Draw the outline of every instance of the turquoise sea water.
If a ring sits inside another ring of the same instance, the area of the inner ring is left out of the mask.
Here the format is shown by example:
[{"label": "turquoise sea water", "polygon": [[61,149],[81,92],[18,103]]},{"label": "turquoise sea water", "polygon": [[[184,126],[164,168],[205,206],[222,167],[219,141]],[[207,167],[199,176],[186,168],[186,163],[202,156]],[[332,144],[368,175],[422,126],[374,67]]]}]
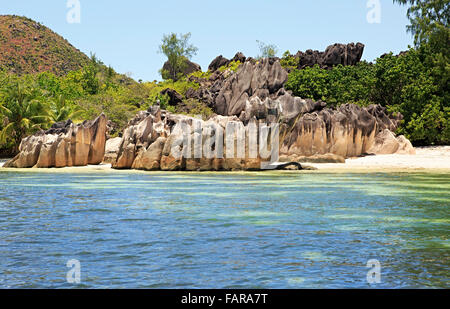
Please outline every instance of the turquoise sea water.
[{"label": "turquoise sea water", "polygon": [[[0,288],[410,288],[429,287],[448,288],[450,275],[450,176],[445,174],[412,173],[406,174],[336,174],[274,173],[183,173],[91,172],[87,173],[9,172],[2,171],[0,175]],[[67,262],[75,258],[81,263],[81,284],[73,285],[66,282]],[[369,259],[377,259],[381,265],[381,283],[369,285],[366,278],[369,268],[365,265]]]}]

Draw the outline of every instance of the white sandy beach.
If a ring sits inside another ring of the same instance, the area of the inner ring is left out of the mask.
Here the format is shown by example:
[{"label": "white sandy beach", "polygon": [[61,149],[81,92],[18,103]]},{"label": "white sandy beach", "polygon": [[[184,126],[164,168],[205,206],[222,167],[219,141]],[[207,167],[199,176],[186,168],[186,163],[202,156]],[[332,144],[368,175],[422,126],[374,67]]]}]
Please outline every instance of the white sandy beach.
[{"label": "white sandy beach", "polygon": [[347,159],[345,164],[307,164],[317,168],[320,170],[341,169],[350,170],[373,169],[399,170],[418,169],[447,170],[448,169],[450,173],[450,146],[437,146],[435,147],[417,147],[415,155],[398,154],[369,156]]},{"label": "white sandy beach", "polygon": [[[310,163],[303,164],[306,166],[311,166],[316,168],[320,171],[327,172],[389,172],[427,171],[446,172],[450,173],[450,146],[438,146],[434,147],[416,147],[416,155],[407,155],[401,154],[368,156],[357,158],[353,158],[347,159],[345,164],[333,163],[316,164]],[[67,172],[72,171],[113,171],[110,164],[101,164],[103,165],[80,167],[73,167],[58,169],[44,169],[47,171],[63,171]],[[2,167],[6,160],[0,160],[0,167]]]}]

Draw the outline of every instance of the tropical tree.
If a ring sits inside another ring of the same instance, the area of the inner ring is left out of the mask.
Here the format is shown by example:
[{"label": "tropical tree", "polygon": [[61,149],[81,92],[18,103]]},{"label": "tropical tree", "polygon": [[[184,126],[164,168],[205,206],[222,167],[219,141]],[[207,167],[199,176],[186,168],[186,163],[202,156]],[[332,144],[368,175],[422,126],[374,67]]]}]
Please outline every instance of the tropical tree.
[{"label": "tropical tree", "polygon": [[92,95],[98,94],[100,89],[100,83],[98,78],[97,75],[99,73],[99,69],[98,65],[93,62],[83,68],[82,75],[82,85],[83,89],[87,94]]},{"label": "tropical tree", "polygon": [[449,35],[450,31],[449,27],[450,17],[450,2],[447,0],[392,0],[395,2],[405,5],[409,4],[409,7],[407,11],[407,15],[412,25],[407,26],[408,31],[412,33],[415,37],[415,44],[418,46],[424,43],[438,44],[442,47],[449,48]]},{"label": "tropical tree", "polygon": [[2,98],[2,103],[0,106],[0,112],[2,117],[3,127],[0,133],[0,145],[11,145],[14,152],[17,152],[21,140],[27,135],[47,126],[49,122],[49,117],[47,111],[47,106],[41,98],[38,88],[27,88],[18,81],[14,81],[3,89]]},{"label": "tropical tree", "polygon": [[171,33],[163,36],[162,43],[159,48],[159,52],[164,54],[167,58],[168,64],[168,69],[161,69],[160,72],[164,80],[165,79],[171,79],[175,81],[181,77],[183,72],[187,66],[187,60],[191,59],[193,55],[197,54],[198,48],[188,42],[191,36],[191,33],[183,34],[179,34]]},{"label": "tropical tree", "polygon": [[272,44],[267,44],[258,40],[256,41],[259,47],[260,53],[261,54],[257,57],[258,59],[265,58],[270,58],[275,57],[278,52],[278,49],[276,45]]},{"label": "tropical tree", "polygon": [[60,95],[55,99],[51,100],[50,105],[49,121],[54,122],[58,122],[65,121],[69,119],[76,119],[82,115],[83,111],[75,105],[68,104],[64,96]]},{"label": "tropical tree", "polygon": [[[406,29],[414,35],[415,42],[421,61],[428,70],[428,76],[432,78],[432,83],[435,88],[434,94],[437,95],[435,99],[423,102],[423,107],[431,116],[427,117],[423,114],[417,114],[415,119],[416,121],[409,126],[412,129],[416,127],[421,128],[420,124],[426,120],[430,120],[434,123],[441,123],[437,135],[433,130],[429,130],[424,126],[424,135],[433,140],[440,136],[438,143],[450,143],[450,47],[450,30],[449,26],[450,18],[450,2],[447,0],[393,0],[394,2],[409,6],[407,11],[407,15],[411,23]],[[443,116],[438,118],[437,114]]]}]

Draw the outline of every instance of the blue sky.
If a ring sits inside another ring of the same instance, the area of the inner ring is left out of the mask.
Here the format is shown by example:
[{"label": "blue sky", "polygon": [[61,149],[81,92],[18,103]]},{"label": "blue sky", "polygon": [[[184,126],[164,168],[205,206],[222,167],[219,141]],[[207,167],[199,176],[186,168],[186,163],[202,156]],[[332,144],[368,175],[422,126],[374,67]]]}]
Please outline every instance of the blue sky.
[{"label": "blue sky", "polygon": [[0,14],[13,14],[26,16],[42,23],[61,35],[78,48],[87,54],[94,52],[105,64],[113,66],[120,73],[131,73],[132,78],[147,80],[161,79],[158,71],[165,60],[163,55],[158,53],[158,47],[164,34],[172,32],[181,33],[192,32],[191,42],[200,49],[192,60],[200,64],[205,71],[214,58],[220,54],[231,59],[237,51],[241,51],[247,56],[256,56],[259,52],[256,40],[277,45],[280,51],[279,56],[287,49],[294,53],[300,50],[313,49],[324,50],[329,44],[338,43],[363,42],[366,46],[363,58],[370,61],[384,53],[390,51],[397,53],[412,45],[412,36],[406,32],[406,8],[392,3],[392,0],[381,0],[381,23],[368,23],[366,17],[371,8],[367,8],[367,0],[228,0],[224,1],[206,0],[141,0],[114,1],[108,0],[79,0],[81,7],[81,24],[68,24],[66,17],[69,10],[66,6],[68,0],[0,0]]}]

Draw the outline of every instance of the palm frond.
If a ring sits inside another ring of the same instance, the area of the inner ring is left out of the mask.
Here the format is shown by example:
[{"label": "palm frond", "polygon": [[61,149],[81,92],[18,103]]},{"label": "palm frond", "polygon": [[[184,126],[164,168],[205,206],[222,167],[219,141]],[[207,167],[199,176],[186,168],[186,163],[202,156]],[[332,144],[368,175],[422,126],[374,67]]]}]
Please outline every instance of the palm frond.
[{"label": "palm frond", "polygon": [[10,123],[0,131],[0,142],[1,144],[5,143],[8,137],[8,136],[12,130],[14,125],[14,123]]}]

